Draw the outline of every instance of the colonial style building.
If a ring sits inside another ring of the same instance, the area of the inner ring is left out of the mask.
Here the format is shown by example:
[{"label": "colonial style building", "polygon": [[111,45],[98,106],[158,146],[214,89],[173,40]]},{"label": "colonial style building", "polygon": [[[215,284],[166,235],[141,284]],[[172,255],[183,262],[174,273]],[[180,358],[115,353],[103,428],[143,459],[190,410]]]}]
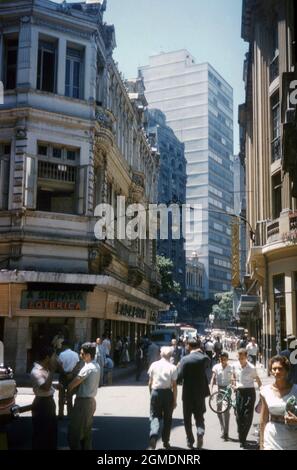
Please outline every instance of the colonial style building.
[{"label": "colonial style building", "polygon": [[[150,146],[143,128],[146,102],[143,93],[144,88],[140,80],[134,83],[135,90],[130,95],[112,58],[115,41],[114,27],[102,22],[106,3],[57,3],[46,0],[21,0],[17,1],[2,1],[0,7],[0,68],[5,94],[0,116],[0,332],[4,340],[6,361],[15,367],[17,372],[24,372],[28,366],[35,346],[42,336],[48,342],[60,329],[72,341],[77,335],[81,340],[92,339],[105,331],[111,334],[130,336],[131,344],[153,324],[156,312],[165,306],[156,299],[159,281],[155,266],[155,246],[151,240],[129,241],[124,233],[119,239],[96,240],[94,229],[98,219],[95,207],[101,203],[110,203],[118,215],[118,196],[125,196],[126,204],[156,202],[158,155]],[[116,228],[121,226],[121,215],[115,221]]]},{"label": "colonial style building", "polygon": [[247,218],[255,232],[250,239],[248,257],[247,295],[242,297],[240,308],[242,315],[259,334],[263,334],[262,342],[266,359],[286,346],[284,340],[288,334],[297,334],[296,290],[297,274],[297,161],[296,153],[297,143],[297,120],[295,95],[291,94],[296,89],[297,67],[297,37],[296,4],[293,0],[243,0],[242,38],[250,44],[245,63],[246,101],[240,108],[240,121],[242,128],[241,153],[246,162],[247,206]]}]

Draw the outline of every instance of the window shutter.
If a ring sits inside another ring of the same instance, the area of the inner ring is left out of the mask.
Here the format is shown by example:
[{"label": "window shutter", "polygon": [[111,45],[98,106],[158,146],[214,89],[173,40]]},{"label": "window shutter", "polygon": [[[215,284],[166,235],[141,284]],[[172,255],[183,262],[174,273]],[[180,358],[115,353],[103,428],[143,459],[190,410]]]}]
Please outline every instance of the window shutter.
[{"label": "window shutter", "polygon": [[25,158],[25,190],[24,207],[31,209],[35,209],[36,207],[37,181],[38,162],[36,158],[32,156],[26,155]]},{"label": "window shutter", "polygon": [[0,158],[0,210],[7,210],[8,208],[9,185],[9,170],[10,162],[9,158]]},{"label": "window shutter", "polygon": [[86,166],[82,166],[78,167],[77,190],[78,203],[77,207],[77,211],[79,215],[83,215],[86,213],[87,191],[87,174],[88,166],[84,165]]}]

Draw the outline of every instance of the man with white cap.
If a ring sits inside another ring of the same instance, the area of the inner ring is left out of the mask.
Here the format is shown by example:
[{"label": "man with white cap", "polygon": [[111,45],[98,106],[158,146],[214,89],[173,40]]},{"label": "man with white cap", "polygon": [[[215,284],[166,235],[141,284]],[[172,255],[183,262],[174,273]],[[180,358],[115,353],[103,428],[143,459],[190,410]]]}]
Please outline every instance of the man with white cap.
[{"label": "man with white cap", "polygon": [[160,355],[161,359],[152,363],[148,371],[149,379],[149,388],[151,396],[150,405],[150,447],[155,449],[159,433],[161,421],[163,418],[163,426],[162,437],[164,448],[169,450],[170,446],[169,442],[172,422],[172,417],[173,411],[176,407],[177,393],[177,367],[169,362],[173,352],[171,347],[162,347]]}]

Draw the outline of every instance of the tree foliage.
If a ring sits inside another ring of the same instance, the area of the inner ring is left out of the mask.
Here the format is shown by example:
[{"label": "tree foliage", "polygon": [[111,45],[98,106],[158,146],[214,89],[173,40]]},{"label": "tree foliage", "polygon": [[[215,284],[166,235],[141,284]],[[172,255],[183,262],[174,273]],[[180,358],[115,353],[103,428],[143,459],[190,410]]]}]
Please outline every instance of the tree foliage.
[{"label": "tree foliage", "polygon": [[212,312],[215,316],[215,319],[231,321],[231,320],[233,316],[233,292],[226,292],[224,293],[219,293],[215,295],[215,300],[219,303],[212,307]]},{"label": "tree foliage", "polygon": [[163,256],[157,256],[157,268],[161,277],[161,290],[162,294],[167,294],[171,293],[179,295],[181,292],[181,288],[180,284],[173,280],[172,274],[173,264],[172,260]]}]

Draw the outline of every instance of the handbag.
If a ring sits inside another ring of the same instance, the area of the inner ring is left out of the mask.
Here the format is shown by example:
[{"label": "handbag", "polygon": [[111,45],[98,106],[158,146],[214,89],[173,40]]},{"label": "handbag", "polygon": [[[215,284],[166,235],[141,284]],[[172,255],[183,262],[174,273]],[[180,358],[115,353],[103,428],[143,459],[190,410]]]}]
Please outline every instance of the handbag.
[{"label": "handbag", "polygon": [[260,398],[256,406],[255,407],[255,412],[259,414],[261,412],[262,404],[261,398]]}]

